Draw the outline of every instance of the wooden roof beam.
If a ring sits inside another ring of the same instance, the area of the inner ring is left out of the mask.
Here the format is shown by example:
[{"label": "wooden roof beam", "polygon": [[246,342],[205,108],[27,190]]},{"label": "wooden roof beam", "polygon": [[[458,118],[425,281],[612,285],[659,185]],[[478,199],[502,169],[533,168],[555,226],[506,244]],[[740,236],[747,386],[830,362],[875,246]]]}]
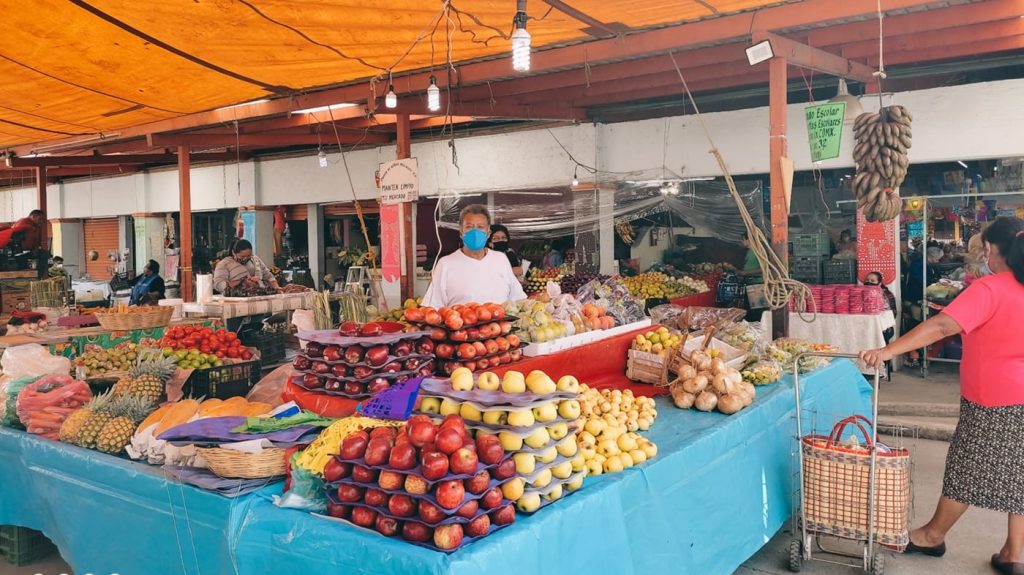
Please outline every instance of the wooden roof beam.
[{"label": "wooden roof beam", "polygon": [[432,112],[427,109],[425,103],[417,98],[409,98],[399,101],[396,109],[388,109],[388,113],[419,115],[430,117],[441,117],[445,115],[471,117],[479,119],[490,118],[503,118],[529,120],[552,120],[587,121],[586,110],[551,103],[540,105],[531,104],[529,105],[502,103],[492,104],[488,102],[452,102],[449,106],[444,102],[442,97],[442,111]]},{"label": "wooden roof beam", "polygon": [[388,144],[392,139],[382,134],[358,134],[350,132],[339,133],[337,139],[333,133],[319,136],[312,134],[232,134],[147,134],[147,143],[153,147],[172,147],[181,145],[201,147],[217,146],[260,147],[271,148],[319,144],[324,142],[336,144],[339,137],[343,144],[365,143],[370,144]]},{"label": "wooden roof beam", "polygon": [[[886,63],[888,63],[888,54],[895,52],[906,52],[976,42],[980,40],[994,40],[1000,38],[1018,36],[1024,34],[1024,19],[1019,15],[1010,19],[952,28],[907,34],[886,38],[884,45]],[[879,47],[877,39],[852,43],[842,47],[842,53],[845,57],[855,59],[877,58]],[[1020,7],[1024,11],[1024,2]]]},{"label": "wooden roof beam", "polygon": [[861,63],[850,60],[838,55],[768,32],[757,32],[752,35],[751,44],[755,44],[768,40],[775,56],[783,58],[792,65],[843,78],[855,80],[864,83],[868,83],[874,80],[873,69]]},{"label": "wooden roof beam", "polygon": [[[8,156],[5,163],[9,167],[30,167],[91,166],[114,165],[177,163],[178,159],[177,154],[165,153],[167,154],[140,154],[77,156],[53,156],[31,157],[25,158]],[[207,153],[205,154],[190,154],[191,161],[196,162],[214,161],[219,162],[236,160],[238,156],[234,153]]]}]

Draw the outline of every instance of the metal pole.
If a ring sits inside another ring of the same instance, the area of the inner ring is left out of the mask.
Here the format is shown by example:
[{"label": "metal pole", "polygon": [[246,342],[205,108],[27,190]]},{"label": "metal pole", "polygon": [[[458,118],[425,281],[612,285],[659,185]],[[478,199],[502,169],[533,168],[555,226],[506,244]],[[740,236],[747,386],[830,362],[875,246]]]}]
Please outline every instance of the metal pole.
[{"label": "metal pole", "polygon": [[185,302],[192,302],[192,283],[193,279],[192,258],[192,220],[190,186],[190,149],[188,145],[178,147],[179,195],[180,235],[180,263],[179,268],[181,276],[181,296]]}]

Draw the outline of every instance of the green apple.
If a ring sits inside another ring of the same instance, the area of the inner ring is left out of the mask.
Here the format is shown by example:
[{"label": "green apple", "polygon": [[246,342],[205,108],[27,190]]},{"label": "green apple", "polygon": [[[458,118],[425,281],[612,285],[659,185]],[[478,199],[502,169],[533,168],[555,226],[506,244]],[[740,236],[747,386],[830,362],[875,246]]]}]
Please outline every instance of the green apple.
[{"label": "green apple", "polygon": [[522,373],[515,371],[509,371],[505,373],[500,386],[501,391],[505,393],[522,393],[526,391],[525,379]]},{"label": "green apple", "polygon": [[482,412],[469,403],[463,403],[460,408],[459,413],[462,418],[467,421],[478,422],[482,421]]},{"label": "green apple", "polygon": [[546,428],[550,437],[550,438],[556,441],[560,440],[566,437],[569,431],[567,422],[558,422]]},{"label": "green apple", "polygon": [[531,513],[537,511],[539,508],[541,503],[541,499],[539,494],[535,492],[531,492],[525,494],[516,501],[516,506],[519,511],[526,513]]},{"label": "green apple", "polygon": [[545,494],[542,496],[544,500],[551,501],[556,501],[562,497],[563,493],[563,488],[560,483],[552,488]]},{"label": "green apple", "polygon": [[558,416],[557,409],[553,403],[547,403],[540,406],[532,408],[532,412],[536,421],[539,422],[550,422],[555,420]]},{"label": "green apple", "polygon": [[173,348],[168,347],[164,347],[162,350],[162,355],[165,357],[169,357],[175,354]]},{"label": "green apple", "polygon": [[581,408],[578,400],[565,400],[560,402],[558,408],[558,414],[565,419],[575,420],[580,416]]},{"label": "green apple", "polygon": [[513,458],[516,465],[516,470],[519,475],[528,475],[534,472],[536,465],[536,459],[532,454],[526,453],[514,453]]},{"label": "green apple", "polygon": [[571,393],[578,393],[580,390],[580,385],[578,379],[570,375],[565,375],[559,379],[556,385],[556,390]]},{"label": "green apple", "polygon": [[530,485],[535,488],[539,489],[548,486],[552,480],[552,473],[550,469],[544,469],[535,474],[534,478]]},{"label": "green apple", "polygon": [[551,440],[546,429],[542,427],[539,427],[534,430],[524,439],[524,443],[528,446],[535,449],[543,447]]},{"label": "green apple", "polygon": [[566,457],[575,457],[579,450],[575,437],[567,436],[557,443],[555,447],[559,455]]},{"label": "green apple", "polygon": [[449,398],[444,398],[441,403],[440,408],[440,415],[444,416],[451,415],[458,415],[460,412],[461,403]]},{"label": "green apple", "polygon": [[499,410],[491,410],[483,412],[483,422],[489,425],[506,425],[508,420],[508,416],[507,412]]},{"label": "green apple", "polygon": [[427,414],[439,414],[442,402],[441,399],[433,397],[426,397],[421,401],[420,412]]},{"label": "green apple", "polygon": [[536,455],[538,462],[542,464],[547,464],[553,462],[558,456],[557,450],[555,446],[552,446],[545,448]]},{"label": "green apple", "polygon": [[551,467],[551,471],[553,476],[558,479],[566,479],[571,476],[573,472],[572,467],[572,461],[564,461]]},{"label": "green apple", "polygon": [[524,441],[522,437],[519,435],[510,431],[500,431],[498,435],[500,441],[503,448],[506,452],[514,452],[523,448]]},{"label": "green apple", "polygon": [[501,381],[494,372],[485,371],[479,375],[476,385],[479,389],[487,391],[496,391],[500,389]]},{"label": "green apple", "polygon": [[509,426],[518,427],[528,427],[533,426],[536,422],[532,411],[528,409],[522,409],[524,410],[511,411],[508,413],[507,422]]}]

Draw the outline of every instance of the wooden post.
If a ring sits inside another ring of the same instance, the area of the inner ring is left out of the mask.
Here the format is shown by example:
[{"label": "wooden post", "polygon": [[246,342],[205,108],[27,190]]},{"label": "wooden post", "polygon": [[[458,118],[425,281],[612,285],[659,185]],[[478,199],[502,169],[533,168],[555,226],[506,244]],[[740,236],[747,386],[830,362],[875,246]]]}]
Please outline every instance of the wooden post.
[{"label": "wooden post", "polygon": [[[784,266],[788,266],[788,226],[789,212],[784,188],[781,159],[788,156],[787,135],[787,62],[784,58],[774,57],[769,62],[770,173],[771,235],[772,247]],[[774,338],[788,336],[788,308],[774,309],[772,321]]]},{"label": "wooden post", "polygon": [[180,263],[179,268],[181,275],[181,297],[187,302],[193,301],[192,240],[192,221],[190,187],[190,146],[184,145],[178,147],[179,195],[180,237]]},{"label": "wooden post", "polygon": [[[402,232],[404,238],[402,249],[405,260],[405,264],[402,271],[400,284],[403,300],[413,298],[415,294],[415,261],[416,254],[413,241],[413,211],[414,207],[412,203],[403,203],[400,208]],[[409,114],[398,114],[397,119],[397,142],[396,159],[405,159],[411,157],[411,126]]]},{"label": "wooden post", "polygon": [[[42,165],[36,168],[36,189],[38,209],[46,215],[47,207],[46,165]],[[51,249],[49,245],[50,230],[49,229],[50,224],[48,222],[42,226],[40,233],[40,248],[48,251]],[[45,277],[45,271],[41,277]]]}]

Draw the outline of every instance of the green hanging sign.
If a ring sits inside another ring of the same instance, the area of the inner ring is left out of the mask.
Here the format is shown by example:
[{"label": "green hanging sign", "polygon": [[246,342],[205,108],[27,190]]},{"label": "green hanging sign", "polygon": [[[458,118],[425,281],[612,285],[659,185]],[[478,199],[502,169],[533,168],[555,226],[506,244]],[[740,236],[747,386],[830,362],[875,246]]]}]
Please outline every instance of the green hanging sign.
[{"label": "green hanging sign", "polygon": [[809,144],[812,162],[817,162],[838,157],[840,152],[840,146],[846,106],[845,102],[837,102],[806,107],[805,112]]}]

